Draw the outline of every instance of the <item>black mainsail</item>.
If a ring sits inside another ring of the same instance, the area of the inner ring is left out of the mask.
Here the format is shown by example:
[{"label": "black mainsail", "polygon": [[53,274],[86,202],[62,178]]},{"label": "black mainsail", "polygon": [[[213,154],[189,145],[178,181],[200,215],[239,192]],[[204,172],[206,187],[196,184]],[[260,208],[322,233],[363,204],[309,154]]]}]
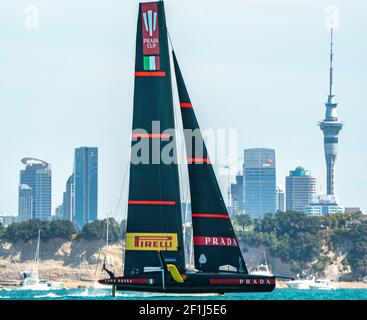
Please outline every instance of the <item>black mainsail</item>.
[{"label": "black mainsail", "polygon": [[173,58],[178,91],[183,127],[185,131],[185,138],[188,166],[191,201],[194,252],[195,260],[195,267],[199,270],[207,272],[219,272],[220,270],[233,271],[241,273],[248,273],[246,267],[233,227],[224,202],[221,193],[199,126],[183,77],[174,52],[173,53]]},{"label": "black mainsail", "polygon": [[[128,211],[124,273],[125,277],[143,273],[147,267],[160,267],[160,261],[157,252],[161,251],[166,262],[174,263],[182,273],[185,265],[182,238],[182,224],[178,169],[176,163],[166,164],[159,159],[155,164],[153,147],[158,147],[159,157],[163,148],[172,141],[173,137],[163,131],[174,128],[174,120],[170,65],[166,25],[163,2],[140,3],[137,28],[136,47],[135,76],[132,145],[132,157],[142,156],[145,147],[149,144],[149,160],[142,163],[133,163],[133,158],[130,167],[130,173]],[[153,132],[152,121],[159,121],[160,131]],[[139,150],[135,155],[133,149]]]}]

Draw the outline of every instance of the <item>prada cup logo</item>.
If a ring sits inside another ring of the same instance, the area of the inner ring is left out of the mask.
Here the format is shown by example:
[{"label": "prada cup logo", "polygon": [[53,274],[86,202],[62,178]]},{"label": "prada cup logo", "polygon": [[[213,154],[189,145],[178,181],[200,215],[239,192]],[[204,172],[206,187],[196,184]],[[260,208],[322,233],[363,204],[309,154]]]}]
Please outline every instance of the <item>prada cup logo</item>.
[{"label": "prada cup logo", "polygon": [[[159,24],[158,9],[158,5],[155,1],[155,3],[142,3],[142,33],[143,49],[143,53],[144,57],[149,56],[152,60],[158,58],[156,57],[160,54],[159,49]],[[152,70],[157,70],[160,69],[156,67]]]},{"label": "prada cup logo", "polygon": [[145,29],[149,34],[151,37],[153,36],[153,32],[156,31],[157,23],[157,12],[153,12],[152,10],[148,10],[148,11],[143,13],[143,17]]}]

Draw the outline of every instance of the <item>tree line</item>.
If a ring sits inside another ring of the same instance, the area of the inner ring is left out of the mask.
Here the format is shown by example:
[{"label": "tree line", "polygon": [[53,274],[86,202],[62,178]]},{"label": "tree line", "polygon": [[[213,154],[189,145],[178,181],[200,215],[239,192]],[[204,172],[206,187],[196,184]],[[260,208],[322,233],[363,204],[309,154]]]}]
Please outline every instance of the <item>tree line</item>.
[{"label": "tree line", "polygon": [[330,252],[346,254],[346,257],[342,263],[344,267],[350,266],[353,272],[356,277],[363,277],[367,276],[367,218],[360,212],[335,214],[324,216],[310,216],[301,212],[278,212],[275,214],[267,214],[261,219],[251,219],[249,215],[242,214],[235,216],[234,221],[238,236],[245,244],[255,246],[263,246],[267,248],[273,256],[291,264],[292,270],[297,273],[303,270],[312,269],[315,271],[323,271],[328,263],[332,261]]},{"label": "tree line", "polygon": [[[37,239],[39,230],[41,231],[41,241],[47,241],[53,239],[78,240],[82,239],[87,240],[97,240],[106,239],[107,231],[107,219],[101,220],[96,220],[86,224],[79,232],[71,221],[61,220],[56,220],[51,222],[36,219],[18,223],[13,223],[4,228],[0,223],[0,239],[6,240],[11,242],[24,241],[26,242],[30,240]],[[108,234],[110,243],[115,243],[121,241],[124,233],[126,222],[124,219],[120,224],[114,218],[109,218],[109,229]]]}]

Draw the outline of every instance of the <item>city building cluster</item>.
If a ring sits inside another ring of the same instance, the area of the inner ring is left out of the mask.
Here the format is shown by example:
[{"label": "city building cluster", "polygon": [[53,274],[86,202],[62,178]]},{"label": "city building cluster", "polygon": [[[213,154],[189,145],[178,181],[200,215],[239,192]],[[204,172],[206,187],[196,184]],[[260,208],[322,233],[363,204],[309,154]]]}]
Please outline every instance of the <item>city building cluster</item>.
[{"label": "city building cluster", "polygon": [[72,221],[78,230],[82,229],[84,225],[97,219],[98,203],[98,149],[95,147],[81,147],[75,149],[74,158],[73,172],[67,179],[62,203],[56,208],[54,216],[52,213],[52,172],[50,163],[36,158],[25,158],[21,160],[25,166],[20,172],[20,177],[18,195],[18,216],[11,219],[7,219],[5,225],[11,222],[21,222],[36,219],[49,221],[53,219],[58,220],[67,220]]}]

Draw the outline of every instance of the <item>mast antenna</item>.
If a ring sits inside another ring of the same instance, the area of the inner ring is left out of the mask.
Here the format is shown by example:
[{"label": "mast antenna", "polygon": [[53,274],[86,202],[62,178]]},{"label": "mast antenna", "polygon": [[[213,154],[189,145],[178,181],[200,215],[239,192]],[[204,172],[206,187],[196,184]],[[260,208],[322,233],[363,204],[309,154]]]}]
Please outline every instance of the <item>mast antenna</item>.
[{"label": "mast antenna", "polygon": [[329,96],[333,96],[333,28],[331,28],[330,39],[330,75],[329,92]]}]

